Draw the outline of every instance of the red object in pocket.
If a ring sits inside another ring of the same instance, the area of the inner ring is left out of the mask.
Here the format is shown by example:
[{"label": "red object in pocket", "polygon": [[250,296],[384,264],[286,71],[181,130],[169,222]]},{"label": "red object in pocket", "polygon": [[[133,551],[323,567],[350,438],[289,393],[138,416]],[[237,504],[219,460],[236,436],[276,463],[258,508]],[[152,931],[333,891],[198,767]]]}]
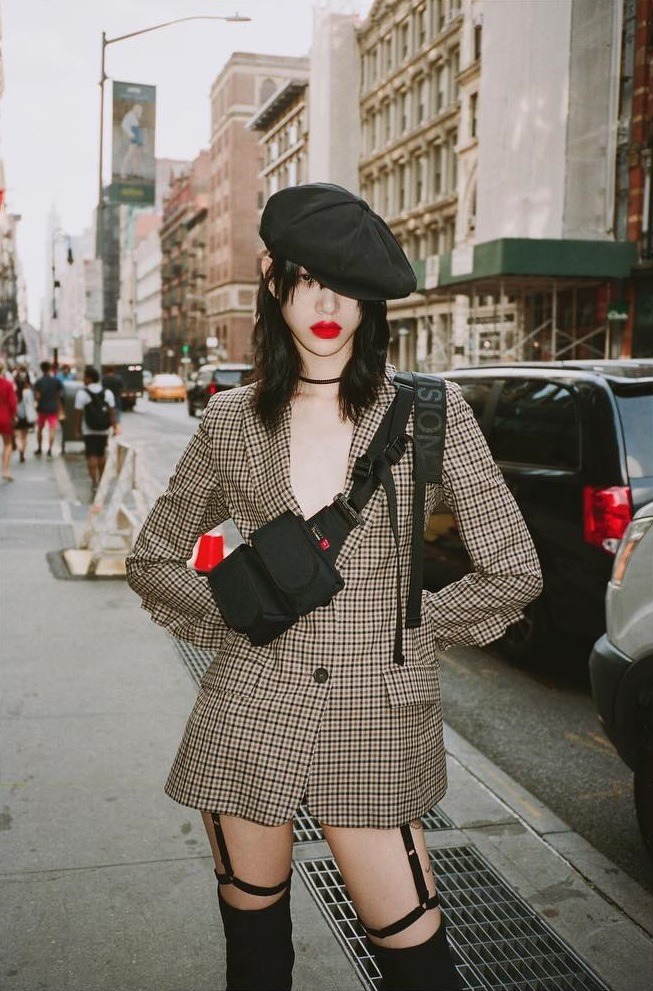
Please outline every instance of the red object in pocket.
[{"label": "red object in pocket", "polygon": [[215,566],[223,560],[224,554],[224,539],[222,534],[214,534],[209,533],[201,535],[194,564],[195,571],[205,574],[212,570]]}]

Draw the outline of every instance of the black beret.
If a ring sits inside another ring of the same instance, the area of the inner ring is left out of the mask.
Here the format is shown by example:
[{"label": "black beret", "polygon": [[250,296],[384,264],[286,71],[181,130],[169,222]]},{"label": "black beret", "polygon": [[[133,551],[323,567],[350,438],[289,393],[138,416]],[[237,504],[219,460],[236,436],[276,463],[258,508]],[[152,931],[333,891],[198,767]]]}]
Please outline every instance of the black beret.
[{"label": "black beret", "polygon": [[416,287],[416,278],[408,259],[388,226],[369,206],[364,200],[339,186],[325,183],[313,183],[285,188],[272,195],[267,202],[261,218],[260,235],[269,251],[303,267],[323,284],[337,293],[360,300],[374,301],[407,297]]}]

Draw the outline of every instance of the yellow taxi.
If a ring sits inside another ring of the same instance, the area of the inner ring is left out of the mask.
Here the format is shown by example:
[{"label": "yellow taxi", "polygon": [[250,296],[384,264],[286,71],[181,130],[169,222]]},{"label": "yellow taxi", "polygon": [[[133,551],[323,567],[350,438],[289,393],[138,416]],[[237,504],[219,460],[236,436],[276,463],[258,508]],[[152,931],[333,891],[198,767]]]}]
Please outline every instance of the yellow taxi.
[{"label": "yellow taxi", "polygon": [[175,374],[158,374],[153,376],[151,382],[147,385],[146,390],[150,401],[186,402],[186,388],[184,382],[181,377]]}]

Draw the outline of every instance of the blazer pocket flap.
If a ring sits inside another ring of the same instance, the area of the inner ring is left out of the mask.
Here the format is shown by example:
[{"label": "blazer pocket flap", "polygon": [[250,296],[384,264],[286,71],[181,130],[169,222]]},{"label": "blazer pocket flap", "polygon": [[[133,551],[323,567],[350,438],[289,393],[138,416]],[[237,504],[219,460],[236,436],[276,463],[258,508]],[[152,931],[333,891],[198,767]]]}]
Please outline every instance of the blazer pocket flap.
[{"label": "blazer pocket flap", "polygon": [[435,665],[404,665],[391,670],[384,670],[383,674],[390,704],[393,707],[409,705],[429,705],[440,701],[440,692],[438,671]]}]

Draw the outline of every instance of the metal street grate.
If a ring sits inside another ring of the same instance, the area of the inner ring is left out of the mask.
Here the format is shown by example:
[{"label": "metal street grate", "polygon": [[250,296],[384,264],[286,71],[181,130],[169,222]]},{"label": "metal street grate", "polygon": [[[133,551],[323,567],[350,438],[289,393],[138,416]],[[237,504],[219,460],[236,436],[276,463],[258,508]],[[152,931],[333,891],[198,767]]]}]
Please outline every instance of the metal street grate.
[{"label": "metal street grate", "polygon": [[[559,937],[494,870],[472,846],[429,851],[448,924],[448,932],[463,986],[468,991],[610,991],[607,987]],[[296,866],[327,922],[367,988],[380,989],[381,978],[375,962],[367,948],[366,938],[333,859],[326,858],[300,862]]]},{"label": "metal street grate", "polygon": [[293,830],[294,838],[297,843],[320,841],[324,840],[324,836],[318,821],[313,817],[309,813],[305,806],[300,806],[295,815]]},{"label": "metal street grate", "polygon": [[214,655],[212,651],[196,647],[184,641],[178,639],[172,638],[174,645],[181,657],[194,682],[199,685],[201,679],[213,660]]}]

